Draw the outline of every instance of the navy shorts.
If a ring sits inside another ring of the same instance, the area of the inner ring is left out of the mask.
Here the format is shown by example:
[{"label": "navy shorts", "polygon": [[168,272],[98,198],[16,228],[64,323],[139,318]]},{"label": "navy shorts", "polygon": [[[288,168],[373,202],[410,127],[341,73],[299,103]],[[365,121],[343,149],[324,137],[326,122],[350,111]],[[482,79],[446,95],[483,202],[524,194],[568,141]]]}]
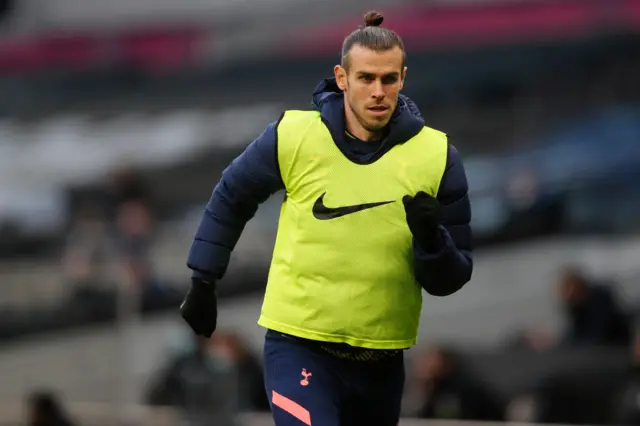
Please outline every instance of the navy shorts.
[{"label": "navy shorts", "polygon": [[269,330],[265,338],[264,360],[265,385],[276,426],[397,426],[399,420],[401,403],[405,378],[403,352],[379,361],[356,361],[338,358],[322,349],[317,343],[299,339]]}]

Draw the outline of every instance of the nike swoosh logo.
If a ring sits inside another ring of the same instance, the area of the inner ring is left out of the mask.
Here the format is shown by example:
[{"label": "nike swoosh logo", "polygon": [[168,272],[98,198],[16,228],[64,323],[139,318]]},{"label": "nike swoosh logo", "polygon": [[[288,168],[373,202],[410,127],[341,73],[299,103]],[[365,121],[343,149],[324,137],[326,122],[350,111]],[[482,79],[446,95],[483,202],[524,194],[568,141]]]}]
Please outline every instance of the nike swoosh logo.
[{"label": "nike swoosh logo", "polygon": [[334,208],[330,208],[324,205],[324,201],[325,191],[316,201],[312,209],[313,215],[317,220],[328,220],[333,219],[358,212],[387,204],[393,203],[395,201],[389,201],[370,203],[339,207]]}]

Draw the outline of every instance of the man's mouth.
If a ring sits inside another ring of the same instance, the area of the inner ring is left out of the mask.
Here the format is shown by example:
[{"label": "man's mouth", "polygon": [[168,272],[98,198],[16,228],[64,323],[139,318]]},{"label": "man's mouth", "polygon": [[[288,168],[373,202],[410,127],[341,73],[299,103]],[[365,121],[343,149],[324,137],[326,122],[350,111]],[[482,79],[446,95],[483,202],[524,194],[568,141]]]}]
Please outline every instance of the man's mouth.
[{"label": "man's mouth", "polygon": [[388,110],[389,108],[385,106],[381,105],[377,106],[369,107],[368,109],[370,112],[371,113],[375,115],[381,115],[385,114]]}]

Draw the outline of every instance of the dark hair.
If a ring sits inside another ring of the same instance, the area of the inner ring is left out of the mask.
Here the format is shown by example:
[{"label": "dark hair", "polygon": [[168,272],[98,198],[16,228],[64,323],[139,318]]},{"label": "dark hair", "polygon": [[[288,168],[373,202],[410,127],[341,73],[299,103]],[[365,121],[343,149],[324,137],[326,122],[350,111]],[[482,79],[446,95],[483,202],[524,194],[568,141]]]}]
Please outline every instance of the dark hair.
[{"label": "dark hair", "polygon": [[342,66],[347,69],[349,65],[348,54],[354,45],[360,45],[365,48],[379,52],[389,50],[397,46],[403,51],[403,67],[404,65],[404,43],[397,33],[391,30],[380,27],[384,19],[383,15],[375,11],[370,11],[364,17],[364,24],[347,36],[343,42],[341,58]]},{"label": "dark hair", "polygon": [[66,425],[71,424],[63,407],[55,393],[53,391],[43,390],[39,390],[29,395],[28,401],[31,408],[38,416],[43,417],[59,425]]}]

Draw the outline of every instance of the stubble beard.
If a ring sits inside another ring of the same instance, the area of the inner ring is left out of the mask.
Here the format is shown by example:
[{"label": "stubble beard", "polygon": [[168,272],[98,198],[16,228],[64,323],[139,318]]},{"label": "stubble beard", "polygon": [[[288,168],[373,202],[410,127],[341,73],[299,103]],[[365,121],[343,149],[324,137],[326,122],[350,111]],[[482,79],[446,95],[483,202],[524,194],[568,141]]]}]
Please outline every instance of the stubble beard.
[{"label": "stubble beard", "polygon": [[373,123],[367,120],[349,103],[348,107],[349,107],[359,124],[367,131],[373,133],[377,133],[381,132],[388,123],[389,119],[383,122]]}]

